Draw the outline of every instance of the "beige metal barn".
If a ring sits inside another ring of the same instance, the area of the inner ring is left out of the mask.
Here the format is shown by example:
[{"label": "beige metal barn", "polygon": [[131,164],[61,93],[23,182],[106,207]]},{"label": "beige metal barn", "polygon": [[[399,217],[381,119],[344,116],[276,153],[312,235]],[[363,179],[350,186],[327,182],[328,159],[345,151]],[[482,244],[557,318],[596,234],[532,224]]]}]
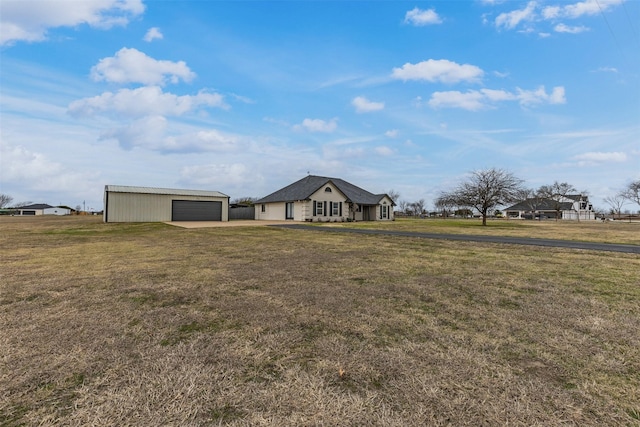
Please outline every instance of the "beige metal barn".
[{"label": "beige metal barn", "polygon": [[153,222],[176,221],[228,221],[229,196],[217,191],[191,190],[111,185],[106,185],[104,196],[104,211],[103,218],[104,222]]}]

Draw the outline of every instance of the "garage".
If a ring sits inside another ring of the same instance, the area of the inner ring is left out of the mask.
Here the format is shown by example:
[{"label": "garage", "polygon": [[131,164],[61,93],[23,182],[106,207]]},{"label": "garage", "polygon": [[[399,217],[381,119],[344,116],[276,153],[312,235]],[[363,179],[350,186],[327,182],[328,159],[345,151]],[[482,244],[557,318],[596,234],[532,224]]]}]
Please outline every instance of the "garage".
[{"label": "garage", "polygon": [[229,196],[217,191],[126,186],[114,185],[105,185],[103,222],[159,222],[182,221],[228,221]]},{"label": "garage", "polygon": [[172,200],[172,221],[222,221],[222,203],[215,201],[200,201],[178,200]]}]

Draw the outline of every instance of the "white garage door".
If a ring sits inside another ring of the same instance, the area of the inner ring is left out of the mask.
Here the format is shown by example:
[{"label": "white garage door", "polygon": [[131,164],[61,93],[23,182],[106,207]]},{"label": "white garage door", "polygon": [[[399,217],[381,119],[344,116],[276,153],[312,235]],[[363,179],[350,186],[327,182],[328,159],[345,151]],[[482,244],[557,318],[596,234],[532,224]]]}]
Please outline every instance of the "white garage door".
[{"label": "white garage door", "polygon": [[222,202],[216,201],[196,201],[174,200],[172,202],[172,221],[222,221]]}]

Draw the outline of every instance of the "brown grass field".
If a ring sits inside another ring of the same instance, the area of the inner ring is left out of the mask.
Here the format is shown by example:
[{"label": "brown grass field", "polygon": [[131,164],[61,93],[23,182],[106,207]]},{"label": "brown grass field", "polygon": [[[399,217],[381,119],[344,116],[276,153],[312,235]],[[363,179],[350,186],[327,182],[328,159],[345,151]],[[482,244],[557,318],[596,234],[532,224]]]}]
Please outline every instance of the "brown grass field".
[{"label": "brown grass field", "polygon": [[[640,426],[640,255],[383,236],[360,236],[260,227],[184,229],[162,224],[105,224],[97,217],[0,217],[0,426],[162,426],[311,426],[315,425],[450,426]],[[398,220],[393,223],[363,225],[430,232],[488,233],[640,244],[640,224],[495,221],[483,229],[478,221],[459,222]]]}]

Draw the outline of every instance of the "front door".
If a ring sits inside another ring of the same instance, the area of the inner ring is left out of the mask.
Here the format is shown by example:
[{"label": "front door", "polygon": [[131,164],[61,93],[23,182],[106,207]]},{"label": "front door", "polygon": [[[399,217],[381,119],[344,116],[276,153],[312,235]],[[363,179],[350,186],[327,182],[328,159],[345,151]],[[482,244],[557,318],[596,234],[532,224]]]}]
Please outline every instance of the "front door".
[{"label": "front door", "polygon": [[371,220],[370,213],[370,207],[368,206],[363,206],[362,209],[363,217],[363,221],[369,221]]},{"label": "front door", "polygon": [[294,203],[292,202],[287,202],[286,205],[286,209],[285,218],[293,220],[294,218]]}]

